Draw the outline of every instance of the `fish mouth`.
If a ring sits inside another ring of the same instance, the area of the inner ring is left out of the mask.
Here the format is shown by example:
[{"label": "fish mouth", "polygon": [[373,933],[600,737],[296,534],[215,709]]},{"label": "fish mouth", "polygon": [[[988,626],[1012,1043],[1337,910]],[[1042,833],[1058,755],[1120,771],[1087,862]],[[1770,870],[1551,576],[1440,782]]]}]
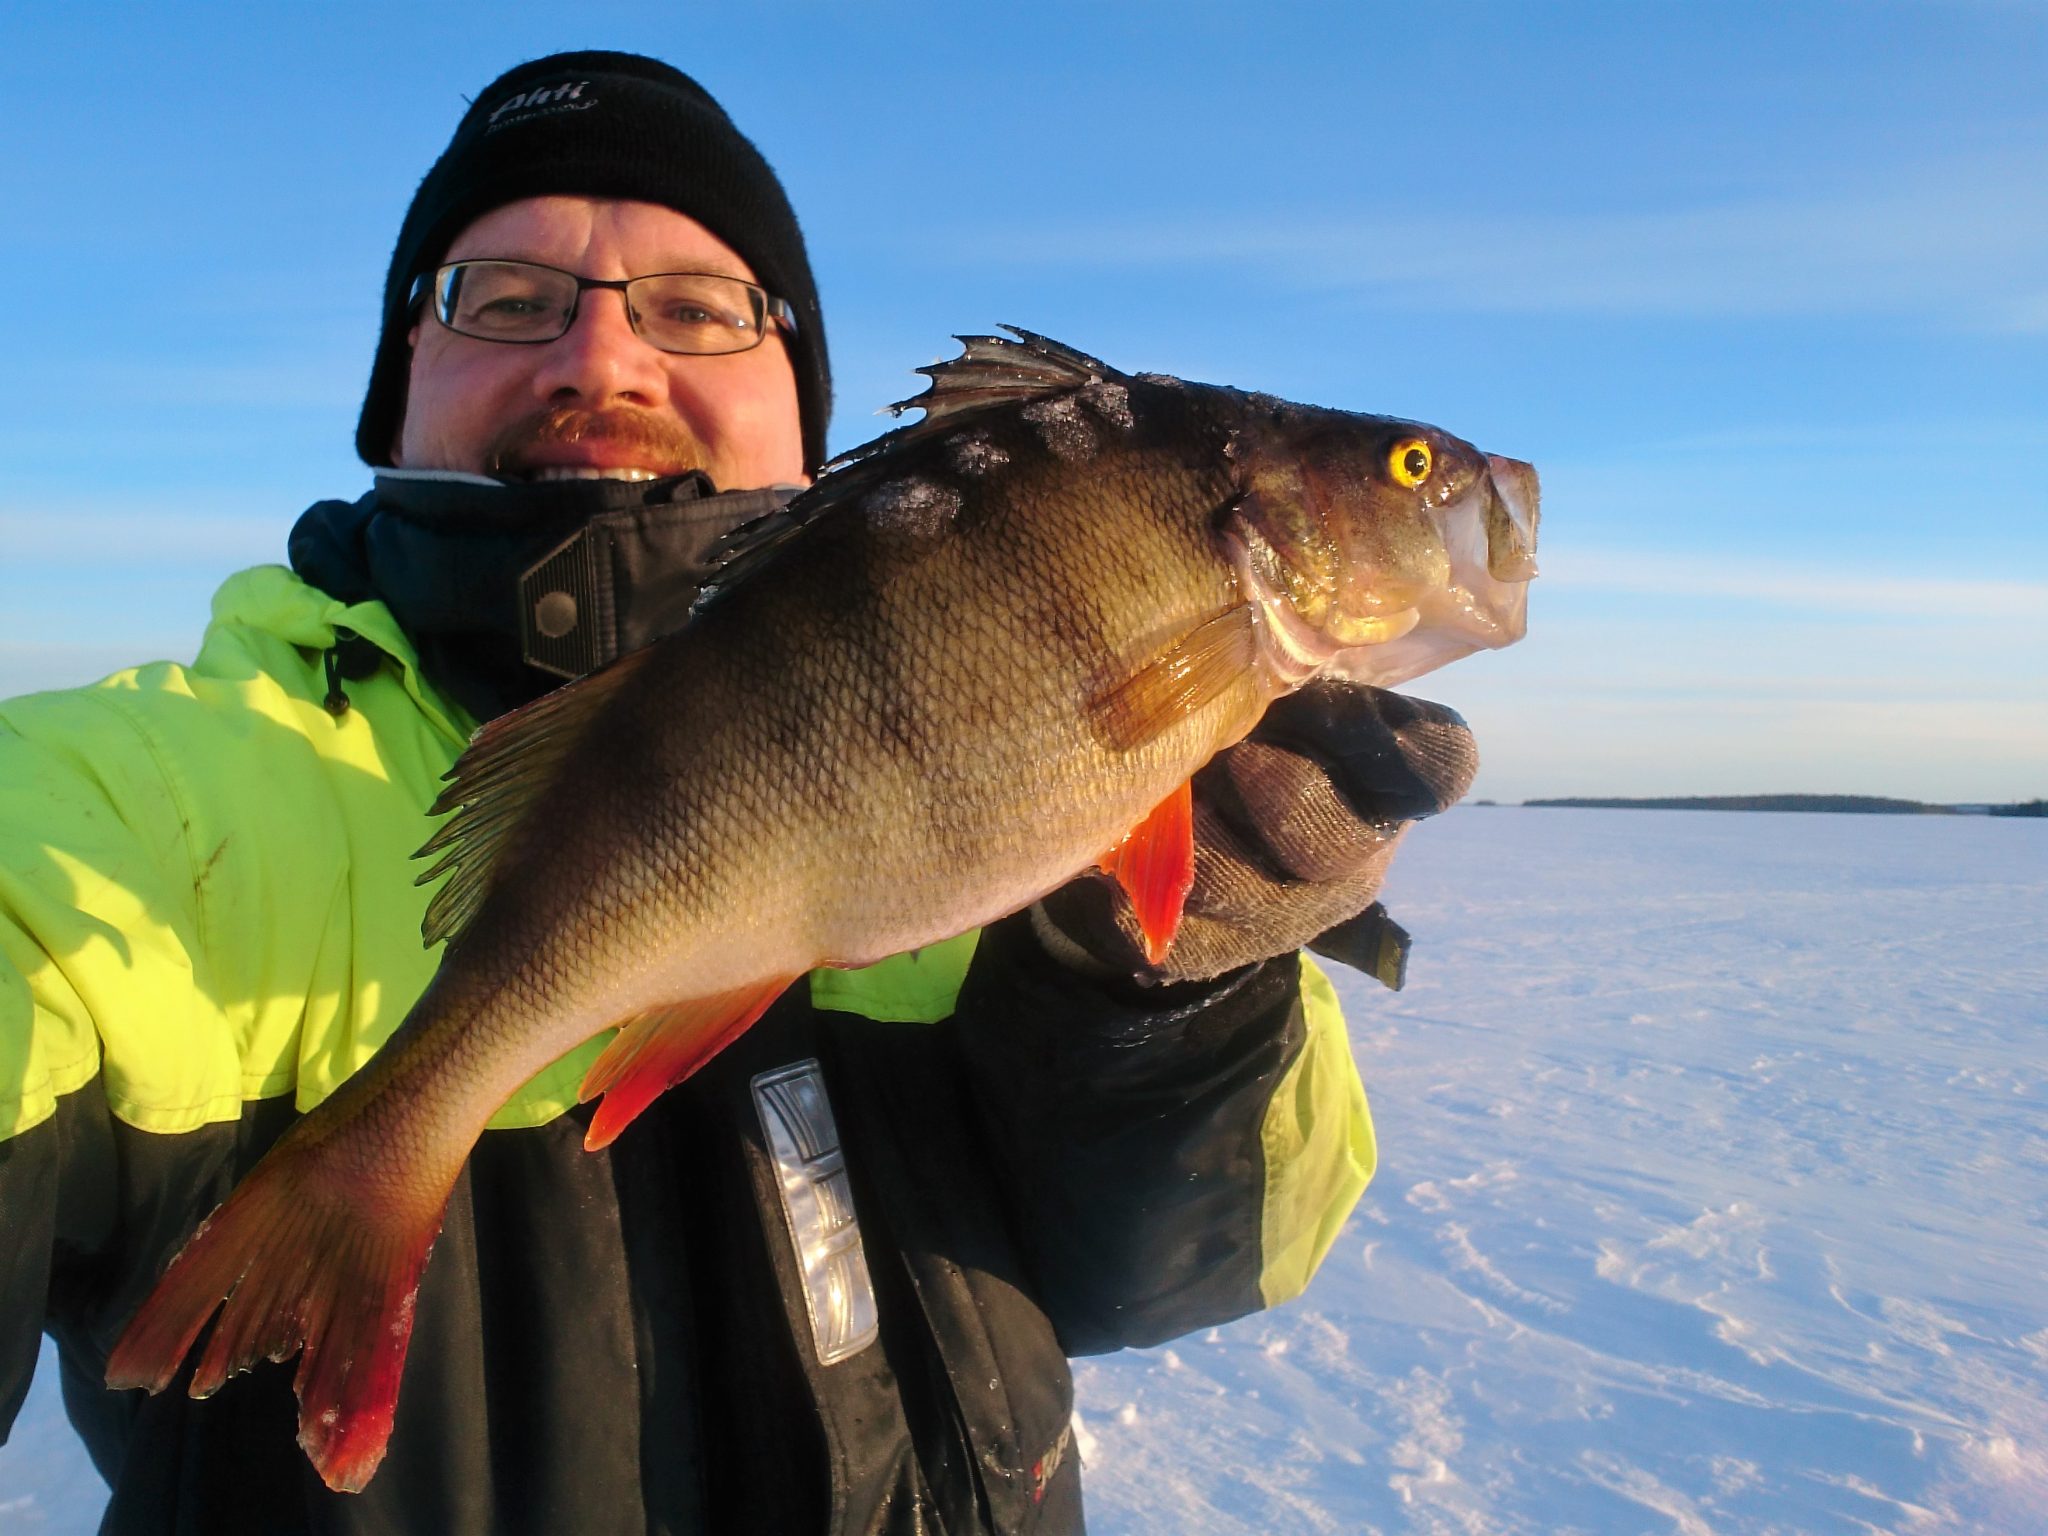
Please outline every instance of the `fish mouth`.
[{"label": "fish mouth", "polygon": [[1432,512],[1448,558],[1447,581],[1417,600],[1412,624],[1384,641],[1342,645],[1323,662],[1327,672],[1379,687],[1394,687],[1480,649],[1503,649],[1526,634],[1528,583],[1538,575],[1535,557],[1541,491],[1533,465],[1487,454],[1488,471],[1466,495]]},{"label": "fish mouth", "polygon": [[1490,576],[1499,583],[1526,582],[1538,576],[1535,556],[1538,532],[1540,489],[1535,467],[1525,462],[1487,454],[1489,473],[1484,489],[1490,495],[1482,516],[1487,540],[1486,564]]}]

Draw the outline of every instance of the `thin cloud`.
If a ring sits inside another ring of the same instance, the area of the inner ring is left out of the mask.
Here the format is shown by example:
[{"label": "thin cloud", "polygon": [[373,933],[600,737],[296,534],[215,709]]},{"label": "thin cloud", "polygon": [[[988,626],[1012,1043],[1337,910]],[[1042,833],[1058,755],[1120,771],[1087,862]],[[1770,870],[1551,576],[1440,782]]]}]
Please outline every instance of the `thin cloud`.
[{"label": "thin cloud", "polygon": [[1934,579],[1890,574],[1789,567],[1679,553],[1659,554],[1615,550],[1577,549],[1543,558],[1542,589],[1686,599],[1736,599],[1777,604],[1812,612],[1896,620],[1901,615],[1979,620],[2036,619],[2048,611],[2048,582],[1999,579]]},{"label": "thin cloud", "polygon": [[2048,789],[2043,752],[2048,743],[2048,711],[2015,709],[2008,701],[1934,694],[1912,698],[1832,697],[1824,693],[1749,693],[1713,700],[1683,691],[1634,693],[1556,686],[1540,693],[1472,692],[1452,699],[1479,737],[1482,771],[1471,793],[1476,797],[1518,800],[1537,796],[1602,794],[1851,793],[1894,795],[1945,803],[2028,800]]},{"label": "thin cloud", "polygon": [[153,633],[136,641],[79,643],[0,640],[0,701],[37,692],[88,685],[116,672],[158,659],[189,659],[197,648],[198,632],[196,627],[185,633]]},{"label": "thin cloud", "polygon": [[1606,213],[1495,216],[1480,212],[1411,216],[1392,226],[1382,214],[1179,219],[994,230],[973,241],[975,259],[996,264],[1179,268],[1207,264],[1247,265],[1295,286],[1333,293],[1377,294],[1484,312],[1573,312],[1679,316],[1873,313],[1917,314],[1972,329],[2040,333],[2048,324],[2048,149],[2034,149],[1893,170],[1854,186],[1693,206]]},{"label": "thin cloud", "polygon": [[233,565],[283,560],[285,536],[301,508],[235,515],[169,501],[137,511],[132,496],[118,509],[77,503],[23,512],[0,507],[0,564],[21,579],[32,562],[48,569],[81,565],[101,570],[119,567],[206,566],[229,570]]},{"label": "thin cloud", "polygon": [[345,350],[328,348],[310,359],[199,363],[156,357],[101,355],[42,360],[39,365],[51,386],[72,391],[88,390],[101,408],[226,411],[314,411],[332,413],[339,419],[360,405],[368,352],[366,344]]},{"label": "thin cloud", "polygon": [[[1878,458],[1895,459],[1911,451],[1909,445],[1948,441],[1997,442],[2004,452],[2048,447],[2048,421],[2022,416],[1932,418],[1924,415],[1907,418],[1845,422],[1787,421],[1749,422],[1638,442],[1602,443],[1602,458],[1588,462],[1596,469],[1615,462],[1650,462],[1704,458],[1725,462],[1729,455],[1767,453],[1808,463],[1844,461],[1866,465]],[[1544,467],[1583,467],[1568,458],[1550,458]]]}]

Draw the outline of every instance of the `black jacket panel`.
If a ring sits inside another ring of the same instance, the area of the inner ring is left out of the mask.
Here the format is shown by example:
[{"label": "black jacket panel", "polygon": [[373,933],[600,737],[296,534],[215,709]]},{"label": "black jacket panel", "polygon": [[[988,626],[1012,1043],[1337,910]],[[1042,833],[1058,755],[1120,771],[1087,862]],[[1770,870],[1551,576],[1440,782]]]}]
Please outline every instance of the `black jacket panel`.
[{"label": "black jacket panel", "polygon": [[[902,1025],[816,1009],[800,987],[696,1078],[661,1098],[604,1153],[583,1152],[584,1110],[537,1129],[486,1133],[458,1183],[424,1278],[390,1452],[364,1493],[330,1493],[296,1447],[290,1362],[257,1368],[205,1401],[98,1390],[106,1353],[164,1261],[293,1118],[288,1100],[251,1104],[240,1123],[164,1137],[115,1122],[95,1086],[64,1098],[56,1118],[0,1146],[0,1205],[11,1247],[0,1274],[10,1304],[0,1346],[17,1403],[42,1318],[59,1340],[73,1415],[114,1487],[105,1529],[127,1533],[319,1533],[722,1532],[1078,1532],[1083,1524],[1067,1353],[1153,1340],[1238,1315],[1258,1305],[1259,1123],[1301,1034],[1291,959],[1195,990],[1111,993],[1059,969],[1014,920],[989,929],[949,1022]],[[880,1322],[877,1342],[835,1365],[819,1364],[779,1180],[749,1086],[760,1071],[817,1059],[835,1112]]]},{"label": "black jacket panel", "polygon": [[960,999],[960,1014],[977,1022],[958,1036],[973,1097],[1000,1164],[992,1182],[1012,1199],[1030,1268],[1028,1289],[1053,1320],[1066,1354],[1087,1354],[1162,1341],[1261,1307],[1261,1221],[1266,1172],[1260,1136],[1264,1108],[1306,1038],[1294,955],[1206,983],[1107,995],[1099,985],[1044,963],[1023,924],[989,930]]}]

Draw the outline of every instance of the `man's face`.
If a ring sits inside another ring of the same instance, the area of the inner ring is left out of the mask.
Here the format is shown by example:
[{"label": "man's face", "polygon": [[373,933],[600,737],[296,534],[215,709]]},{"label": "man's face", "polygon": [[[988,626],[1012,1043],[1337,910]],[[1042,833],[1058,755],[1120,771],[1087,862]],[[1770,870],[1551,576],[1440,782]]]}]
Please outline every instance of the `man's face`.
[{"label": "man's face", "polygon": [[[519,480],[592,473],[641,478],[705,469],[721,491],[803,481],[802,434],[793,368],[779,327],[770,326],[763,343],[746,352],[707,356],[664,353],[633,333],[619,291],[585,291],[570,329],[553,342],[520,346],[459,336],[423,313],[413,331],[407,406],[393,462],[406,468],[460,470]],[[486,258],[529,260],[597,280],[675,271],[718,273],[753,281],[756,277],[736,253],[695,220],[666,207],[631,201],[549,195],[508,204],[471,222],[453,241],[443,261]]]}]

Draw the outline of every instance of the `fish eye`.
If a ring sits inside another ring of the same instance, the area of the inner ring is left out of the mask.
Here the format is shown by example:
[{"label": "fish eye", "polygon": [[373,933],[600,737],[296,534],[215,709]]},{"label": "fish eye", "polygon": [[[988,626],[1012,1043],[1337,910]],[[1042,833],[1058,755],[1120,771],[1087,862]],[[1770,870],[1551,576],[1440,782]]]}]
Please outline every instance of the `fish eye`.
[{"label": "fish eye", "polygon": [[1398,484],[1411,488],[1421,485],[1430,474],[1433,464],[1433,456],[1428,444],[1421,439],[1411,438],[1397,442],[1389,452],[1388,461],[1389,473]]}]

